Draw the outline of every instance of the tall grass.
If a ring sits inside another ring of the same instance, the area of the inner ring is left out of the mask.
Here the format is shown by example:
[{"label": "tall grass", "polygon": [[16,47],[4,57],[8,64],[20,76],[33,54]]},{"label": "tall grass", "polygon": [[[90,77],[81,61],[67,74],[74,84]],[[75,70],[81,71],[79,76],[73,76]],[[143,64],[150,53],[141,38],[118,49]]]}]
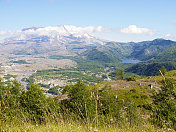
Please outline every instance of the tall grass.
[{"label": "tall grass", "polygon": [[45,96],[37,85],[33,84],[29,86],[27,91],[22,89],[20,84],[14,81],[11,85],[5,86],[1,81],[0,88],[0,131],[37,131],[41,132],[45,131],[58,132],[75,132],[88,131],[93,132],[97,131],[110,132],[128,132],[143,131],[147,132],[164,131],[172,131],[169,129],[161,129],[153,126],[146,117],[144,118],[140,115],[143,115],[141,109],[136,107],[135,103],[130,99],[123,102],[119,102],[119,100],[113,97],[114,95],[109,86],[106,86],[100,90],[95,87],[87,89],[87,88],[81,81],[69,88],[70,92],[68,100],[63,101],[59,102],[58,98],[46,97]]},{"label": "tall grass", "polygon": [[121,127],[110,125],[106,125],[95,127],[91,125],[86,125],[75,121],[71,119],[68,121],[61,121],[56,123],[52,122],[47,122],[46,124],[42,124],[38,125],[38,124],[27,123],[27,122],[24,124],[17,124],[13,122],[14,123],[1,124],[0,131],[18,132],[26,132],[30,131],[35,132],[97,132],[95,131],[104,132],[158,132],[163,131],[168,132],[175,131],[168,129],[164,129],[156,128],[153,126],[149,124],[144,125],[146,126],[134,127]]}]

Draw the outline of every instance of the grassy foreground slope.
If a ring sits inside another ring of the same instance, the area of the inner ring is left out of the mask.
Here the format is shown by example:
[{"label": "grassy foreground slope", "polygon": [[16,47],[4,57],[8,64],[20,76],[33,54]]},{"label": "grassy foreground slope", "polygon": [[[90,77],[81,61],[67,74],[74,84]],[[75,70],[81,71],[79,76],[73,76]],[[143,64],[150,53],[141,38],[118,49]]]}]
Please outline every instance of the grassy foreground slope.
[{"label": "grassy foreground slope", "polygon": [[[170,71],[164,76],[173,82],[165,80],[162,85],[163,76],[158,76],[142,79],[137,79],[133,81],[120,80],[100,83],[95,86],[86,86],[82,81],[78,81],[75,85],[66,86],[62,91],[63,95],[55,98],[45,96],[39,86],[33,83],[29,84],[28,90],[24,90],[22,86],[18,82],[14,81],[8,86],[5,85],[1,79],[0,84],[0,131],[61,131],[65,132],[70,131],[100,131],[115,132],[128,131],[126,132],[141,131],[151,132],[158,131],[172,131],[176,130],[175,126],[176,122],[175,120],[176,116],[175,111],[176,102],[175,89],[176,71]],[[162,97],[162,101],[160,97]]]},{"label": "grassy foreground slope", "polygon": [[172,131],[169,129],[161,130],[163,129],[155,128],[154,126],[147,124],[143,127],[138,127],[130,128],[128,127],[120,128],[116,126],[111,125],[109,126],[105,126],[93,127],[90,125],[88,125],[76,123],[73,120],[73,123],[64,122],[58,123],[48,123],[44,125],[38,125],[38,126],[31,124],[27,123],[22,125],[5,125],[1,126],[4,127],[0,129],[1,131],[16,132],[25,132],[23,131],[32,132],[139,132],[137,131],[142,132],[142,131],[149,132],[157,132],[161,131],[170,132]]}]

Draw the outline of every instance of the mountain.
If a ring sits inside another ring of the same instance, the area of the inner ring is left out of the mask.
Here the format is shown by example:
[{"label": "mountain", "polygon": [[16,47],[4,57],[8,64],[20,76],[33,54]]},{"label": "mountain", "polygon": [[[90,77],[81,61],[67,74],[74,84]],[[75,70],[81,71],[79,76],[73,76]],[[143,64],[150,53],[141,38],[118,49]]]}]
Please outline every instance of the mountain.
[{"label": "mountain", "polygon": [[147,61],[152,62],[159,62],[172,61],[176,62],[176,46],[172,47],[171,47],[164,51],[159,53],[159,54],[155,56],[149,60]]},{"label": "mountain", "polygon": [[148,60],[155,56],[171,47],[176,46],[176,42],[175,41],[160,39],[156,39],[152,41],[145,41],[137,43],[129,43],[127,44],[131,45],[131,51],[132,51],[130,55],[127,57],[132,58],[145,61],[146,60]]},{"label": "mountain", "polygon": [[50,27],[38,27],[40,28],[35,27],[27,28],[23,29],[15,34],[15,35],[4,40],[0,42],[0,52],[3,53],[7,53],[19,55],[27,55],[42,54],[50,52],[65,52],[65,54],[73,54],[82,52],[89,48],[104,44],[104,41],[101,40],[94,37],[90,35],[83,29],[70,25],[60,25],[62,26]]},{"label": "mountain", "polygon": [[90,35],[94,30],[93,28],[88,29],[74,26],[70,25],[62,25],[58,26],[40,27],[35,27],[25,28],[17,32],[12,36],[1,41],[0,42],[0,55],[8,54],[9,55],[36,55],[47,56],[49,57],[53,55],[68,56],[78,56],[88,60],[90,60],[108,63],[114,63],[119,62],[126,59],[135,59],[143,61],[157,62],[162,60],[162,62],[167,55],[167,60],[175,60],[175,52],[172,47],[176,46],[176,42],[169,40],[160,39],[156,39],[152,41],[145,41],[136,43],[132,42],[128,43],[123,43],[108,41],[103,40]]},{"label": "mountain", "polygon": [[[161,62],[172,61],[176,61],[176,42],[174,41],[162,39],[157,39],[150,41],[145,41],[136,43],[132,42],[128,43],[110,42],[107,42],[103,45],[97,47],[93,49],[87,50],[83,55],[87,56],[88,59],[95,60],[102,60],[102,59],[106,62],[118,62],[122,60],[129,59],[134,59],[149,62]],[[99,53],[101,52],[102,54]]]},{"label": "mountain", "polygon": [[[102,77],[108,78],[116,70],[122,68],[130,75],[133,75],[130,73],[135,73],[141,75],[149,76],[158,74],[158,70],[163,66],[165,66],[167,70],[176,70],[176,42],[171,40],[160,39],[156,39],[151,41],[135,42],[123,43],[111,41],[104,40],[97,38],[91,34],[96,29],[92,28],[83,28],[77,27],[70,25],[59,25],[61,26],[39,27],[35,27],[25,28],[19,31],[16,31],[14,35],[5,39],[0,41],[0,75],[13,74],[18,76],[17,79],[19,81],[23,78],[24,80],[39,71],[45,70],[46,74],[48,74],[47,70],[54,70],[52,74],[58,78],[62,74],[64,79],[68,80],[71,79],[81,79],[78,77],[84,77],[84,81],[85,80],[90,83],[96,80],[98,81],[98,77]],[[135,59],[142,61],[142,63],[132,64],[123,64],[121,60],[132,60]],[[71,72],[67,70],[58,74],[55,72],[60,68],[71,68]],[[46,80],[41,80],[44,82]],[[46,75],[47,78],[49,75]]]},{"label": "mountain", "polygon": [[90,49],[88,50],[81,55],[86,56],[86,58],[90,60],[94,60],[108,63],[111,62],[118,62],[124,59],[126,59],[126,55],[127,57],[131,52],[130,50],[131,46],[129,45],[122,45],[116,42],[109,42],[105,43],[105,45],[102,45],[92,49]]}]

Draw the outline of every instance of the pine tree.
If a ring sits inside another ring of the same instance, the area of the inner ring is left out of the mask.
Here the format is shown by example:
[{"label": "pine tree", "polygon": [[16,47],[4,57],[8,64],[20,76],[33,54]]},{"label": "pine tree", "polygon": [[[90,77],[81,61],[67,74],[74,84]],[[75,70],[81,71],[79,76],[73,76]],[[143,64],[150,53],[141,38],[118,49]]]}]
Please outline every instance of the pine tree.
[{"label": "pine tree", "polygon": [[160,68],[161,73],[159,74],[163,73],[161,74],[165,75],[167,71],[165,67],[163,65],[161,69]]}]

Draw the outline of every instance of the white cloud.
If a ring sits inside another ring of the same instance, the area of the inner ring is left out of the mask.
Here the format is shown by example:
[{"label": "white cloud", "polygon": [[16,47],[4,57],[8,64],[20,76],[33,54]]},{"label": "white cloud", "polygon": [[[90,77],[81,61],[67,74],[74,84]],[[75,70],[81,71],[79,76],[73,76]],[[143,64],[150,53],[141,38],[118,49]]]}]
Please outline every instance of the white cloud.
[{"label": "white cloud", "polygon": [[13,34],[15,32],[11,31],[0,31],[0,36],[8,36]]},{"label": "white cloud", "polygon": [[174,35],[169,33],[164,36],[165,39],[176,40],[176,35]]},{"label": "white cloud", "polygon": [[126,28],[121,29],[120,31],[121,33],[130,34],[147,34],[152,35],[155,33],[151,30],[146,28],[140,28],[135,25],[131,25]]},{"label": "white cloud", "polygon": [[24,34],[29,35],[34,34],[41,35],[45,35],[47,36],[59,34],[68,35],[71,33],[72,34],[81,34],[79,33],[83,34],[86,33],[91,34],[101,32],[108,32],[108,29],[106,29],[101,26],[96,27],[92,26],[82,27],[78,27],[70,25],[63,25],[59,26],[51,26],[40,28],[29,28],[24,30],[12,31],[0,31],[0,36],[11,36]]},{"label": "white cloud", "polygon": [[165,35],[165,38],[170,38],[172,35],[168,33],[168,34]]},{"label": "white cloud", "polygon": [[23,33],[28,34],[35,34],[44,35],[59,34],[71,34],[69,33],[73,34],[86,33],[90,34],[98,32],[103,32],[104,30],[105,29],[101,26],[96,27],[92,26],[82,27],[78,27],[70,25],[63,25],[59,26],[50,26],[42,28],[34,29],[29,29],[23,32]]}]

